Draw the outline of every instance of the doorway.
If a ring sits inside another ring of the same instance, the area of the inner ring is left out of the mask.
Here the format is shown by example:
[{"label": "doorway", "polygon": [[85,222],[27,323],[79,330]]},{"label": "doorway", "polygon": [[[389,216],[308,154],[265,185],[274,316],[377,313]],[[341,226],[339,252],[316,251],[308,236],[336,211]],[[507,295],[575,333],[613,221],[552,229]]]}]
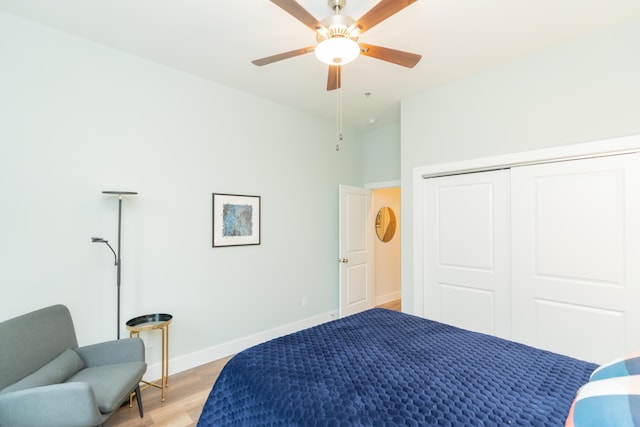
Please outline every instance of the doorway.
[{"label": "doorway", "polygon": [[373,236],[373,267],[374,301],[375,306],[393,309],[400,311],[401,307],[401,237],[400,187],[372,188],[372,208],[375,219],[379,211],[385,207],[389,208],[395,218],[395,230],[390,237],[388,232],[385,239],[379,237],[374,223]]}]

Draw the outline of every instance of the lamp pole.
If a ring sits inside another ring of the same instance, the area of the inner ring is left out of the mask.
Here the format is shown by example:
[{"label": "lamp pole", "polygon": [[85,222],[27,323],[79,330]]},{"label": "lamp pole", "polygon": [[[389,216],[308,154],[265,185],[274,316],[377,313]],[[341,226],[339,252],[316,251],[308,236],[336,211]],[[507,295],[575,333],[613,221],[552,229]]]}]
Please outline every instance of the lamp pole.
[{"label": "lamp pole", "polygon": [[117,335],[117,339],[120,339],[120,302],[121,272],[121,229],[122,207],[122,195],[137,195],[137,192],[123,191],[102,191],[103,194],[118,195],[118,228],[117,253],[108,242],[109,241],[99,237],[92,237],[92,242],[105,243],[110,249],[114,255],[117,274],[116,287],[117,285],[117,323],[116,327]]}]

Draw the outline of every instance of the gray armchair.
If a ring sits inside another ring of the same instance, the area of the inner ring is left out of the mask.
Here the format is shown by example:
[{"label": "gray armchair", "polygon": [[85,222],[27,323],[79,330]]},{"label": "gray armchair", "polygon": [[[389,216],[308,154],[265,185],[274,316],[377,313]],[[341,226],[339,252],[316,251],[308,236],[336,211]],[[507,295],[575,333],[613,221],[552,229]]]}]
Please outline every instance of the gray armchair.
[{"label": "gray armchair", "polygon": [[40,426],[53,427],[87,427],[101,425],[129,398],[130,393],[135,392],[140,418],[143,414],[139,385],[146,368],[143,342],[137,338],[122,339],[78,348],[74,327],[69,311],[64,305],[54,305],[0,323],[0,427]]}]

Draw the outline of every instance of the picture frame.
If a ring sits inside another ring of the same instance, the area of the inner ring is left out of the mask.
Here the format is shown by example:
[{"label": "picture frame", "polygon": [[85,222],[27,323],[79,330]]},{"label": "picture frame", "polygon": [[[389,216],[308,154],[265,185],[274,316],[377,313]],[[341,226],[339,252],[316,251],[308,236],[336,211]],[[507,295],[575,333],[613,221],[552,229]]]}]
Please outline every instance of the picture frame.
[{"label": "picture frame", "polygon": [[261,241],[261,197],[259,196],[217,193],[212,193],[212,247],[220,247],[254,245],[260,245]]}]

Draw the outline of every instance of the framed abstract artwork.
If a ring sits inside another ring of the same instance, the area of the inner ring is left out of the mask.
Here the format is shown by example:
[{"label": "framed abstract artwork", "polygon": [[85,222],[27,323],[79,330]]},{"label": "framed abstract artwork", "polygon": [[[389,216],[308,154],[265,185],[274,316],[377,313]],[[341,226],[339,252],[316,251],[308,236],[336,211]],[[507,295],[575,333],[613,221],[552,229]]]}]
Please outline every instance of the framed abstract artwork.
[{"label": "framed abstract artwork", "polygon": [[212,247],[240,246],[245,245],[260,245],[260,208],[261,200],[260,196],[255,196],[228,194],[213,193],[212,243]]}]

